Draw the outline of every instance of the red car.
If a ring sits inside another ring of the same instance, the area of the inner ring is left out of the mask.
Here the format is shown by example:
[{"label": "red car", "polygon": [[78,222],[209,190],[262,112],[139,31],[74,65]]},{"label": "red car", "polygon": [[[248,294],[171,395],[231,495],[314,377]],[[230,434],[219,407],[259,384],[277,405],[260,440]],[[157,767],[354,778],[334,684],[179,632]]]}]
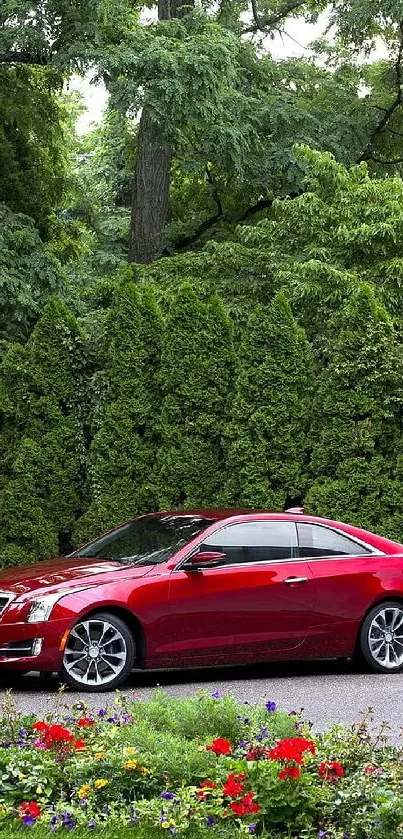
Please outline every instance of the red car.
[{"label": "red car", "polygon": [[73,688],[94,692],[113,689],[124,682],[133,668],[172,668],[352,656],[359,653],[373,671],[391,673],[403,670],[403,545],[342,523],[297,514],[215,510],[162,513],[140,516],[85,546],[70,556],[3,571],[0,575],[0,669],[55,671]]}]

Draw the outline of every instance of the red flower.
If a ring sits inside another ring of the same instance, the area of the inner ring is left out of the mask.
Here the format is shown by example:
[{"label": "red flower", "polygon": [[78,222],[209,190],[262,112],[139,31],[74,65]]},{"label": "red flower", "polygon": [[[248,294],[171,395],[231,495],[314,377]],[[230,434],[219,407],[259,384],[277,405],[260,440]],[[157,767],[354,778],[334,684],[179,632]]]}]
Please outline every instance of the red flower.
[{"label": "red flower", "polygon": [[217,789],[217,785],[212,781],[208,779],[207,778],[200,786],[198,791],[197,792],[197,796],[199,800],[203,800],[205,797],[206,792],[209,790]]},{"label": "red flower", "polygon": [[303,762],[303,754],[305,751],[309,751],[314,755],[316,750],[314,742],[313,741],[298,737],[296,738],[286,738],[278,742],[276,746],[270,750],[269,755],[270,759],[275,760],[291,760],[301,765]]},{"label": "red flower", "polygon": [[257,760],[263,758],[270,758],[270,751],[266,748],[259,746],[255,747],[251,747],[245,757],[247,761]]},{"label": "red flower", "polygon": [[85,749],[85,742],[81,740],[74,741],[73,735],[68,729],[61,725],[57,724],[49,724],[42,722],[38,722],[33,725],[33,729],[39,732],[40,738],[38,742],[40,747],[49,749],[56,747],[59,756],[66,755],[72,746],[78,751]]},{"label": "red flower", "polygon": [[344,776],[344,769],[342,765],[337,761],[325,761],[320,763],[318,770],[318,773],[321,778],[330,782],[336,782],[340,778]]},{"label": "red flower", "polygon": [[295,779],[300,777],[301,769],[297,766],[289,767],[285,768],[279,772],[278,777],[280,780],[284,780],[288,778]]},{"label": "red flower", "polygon": [[247,814],[251,814],[258,813],[261,809],[259,804],[254,800],[255,793],[250,792],[237,802],[231,802],[229,806],[232,811],[238,816],[242,816]]},{"label": "red flower", "polygon": [[91,719],[87,717],[83,717],[77,720],[77,726],[82,727],[91,727],[95,724],[94,720]]},{"label": "red flower", "polygon": [[224,738],[216,738],[210,745],[206,746],[206,750],[210,750],[216,754],[217,756],[222,755],[228,755],[232,753],[232,747],[229,741]]},{"label": "red flower", "polygon": [[232,773],[228,776],[227,780],[223,786],[223,794],[231,798],[234,798],[241,794],[244,790],[244,785],[242,782],[245,777],[244,773],[236,775]]},{"label": "red flower", "polygon": [[86,747],[85,741],[81,739],[79,739],[74,742],[74,749],[77,751],[84,751]]},{"label": "red flower", "polygon": [[37,802],[33,801],[27,802],[25,801],[20,804],[20,818],[30,817],[35,819],[39,817],[41,813],[41,809]]},{"label": "red flower", "polygon": [[49,728],[49,724],[39,721],[32,725],[33,730],[35,731],[42,732],[47,732]]},{"label": "red flower", "polygon": [[51,738],[53,742],[57,743],[60,742],[72,742],[74,738],[71,732],[67,729],[59,724],[50,725],[47,733],[47,736]]}]

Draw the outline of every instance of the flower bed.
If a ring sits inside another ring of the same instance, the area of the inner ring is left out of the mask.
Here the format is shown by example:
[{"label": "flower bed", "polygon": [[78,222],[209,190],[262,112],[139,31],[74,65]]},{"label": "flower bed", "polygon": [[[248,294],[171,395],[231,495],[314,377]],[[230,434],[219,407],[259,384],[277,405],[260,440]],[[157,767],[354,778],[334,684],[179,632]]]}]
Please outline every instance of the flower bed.
[{"label": "flower bed", "polygon": [[30,831],[39,839],[51,833],[112,836],[154,839],[164,836],[184,836],[194,839],[210,836],[230,837],[257,835],[271,839],[283,836],[326,839],[390,839],[403,835],[403,753],[400,747],[386,745],[384,730],[374,737],[368,731],[370,717],[349,729],[338,726],[314,738],[299,714],[284,714],[271,701],[262,706],[240,705],[227,696],[201,694],[192,699],[174,700],[158,691],[149,702],[117,697],[112,710],[105,708],[93,714],[81,703],[67,711],[60,696],[53,715],[41,720],[17,715],[8,697],[1,722],[0,763],[0,833],[3,838]]}]

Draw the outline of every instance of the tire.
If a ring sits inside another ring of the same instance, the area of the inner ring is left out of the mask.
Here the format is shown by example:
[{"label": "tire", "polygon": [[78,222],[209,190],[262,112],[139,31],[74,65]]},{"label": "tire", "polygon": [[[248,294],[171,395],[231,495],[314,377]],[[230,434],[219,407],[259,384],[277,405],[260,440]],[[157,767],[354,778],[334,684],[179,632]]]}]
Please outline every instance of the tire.
[{"label": "tire", "polygon": [[78,620],[70,632],[64,652],[63,661],[60,677],[69,687],[77,691],[95,693],[113,690],[125,682],[133,668],[136,656],[136,650],[134,638],[126,623],[114,614],[106,612],[100,612]]},{"label": "tire", "polygon": [[387,601],[376,605],[367,615],[361,628],[359,642],[359,649],[366,664],[373,672],[393,674],[403,672],[403,603],[396,601]]}]

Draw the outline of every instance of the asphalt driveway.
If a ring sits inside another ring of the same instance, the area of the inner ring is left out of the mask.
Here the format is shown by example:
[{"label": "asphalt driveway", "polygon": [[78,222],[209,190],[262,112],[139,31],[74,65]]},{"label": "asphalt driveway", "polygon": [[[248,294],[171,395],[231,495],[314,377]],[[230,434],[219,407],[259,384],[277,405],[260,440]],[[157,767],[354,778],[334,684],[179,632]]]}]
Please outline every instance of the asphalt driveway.
[{"label": "asphalt driveway", "polygon": [[[358,721],[363,713],[371,706],[374,710],[376,726],[383,721],[389,722],[391,739],[396,743],[403,727],[403,675],[379,675],[360,672],[350,662],[320,662],[277,664],[227,668],[178,671],[134,672],[122,693],[147,698],[157,686],[161,686],[171,695],[179,697],[192,695],[201,689],[211,692],[218,691],[232,695],[242,702],[254,703],[275,701],[278,707],[287,711],[304,709],[304,717],[311,720],[316,730],[327,728],[333,721],[349,725]],[[92,694],[82,694],[66,691],[58,697],[59,683],[57,679],[43,680],[36,674],[29,674],[21,677],[5,678],[0,675],[0,704],[2,704],[6,691],[11,688],[18,710],[25,712],[32,712],[42,716],[56,704],[69,706],[81,699],[87,702],[90,708],[98,709],[114,700],[116,693]]]}]

